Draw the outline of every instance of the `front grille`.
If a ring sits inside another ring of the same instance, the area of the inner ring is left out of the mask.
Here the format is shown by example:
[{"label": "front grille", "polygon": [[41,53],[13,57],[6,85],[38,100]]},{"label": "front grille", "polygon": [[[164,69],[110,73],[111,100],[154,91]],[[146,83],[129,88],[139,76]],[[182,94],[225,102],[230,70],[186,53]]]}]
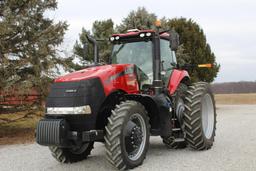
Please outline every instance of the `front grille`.
[{"label": "front grille", "polygon": [[69,123],[71,131],[82,130],[88,130],[95,129],[97,115],[103,102],[105,99],[105,95],[103,86],[99,78],[93,78],[74,82],[57,82],[52,85],[51,90],[48,96],[46,103],[46,107],[74,107],[88,105],[91,107],[92,114],[84,116],[81,115],[76,117],[75,115],[65,116],[56,116],[46,115],[47,118],[54,118],[59,119],[64,118]]},{"label": "front grille", "polygon": [[105,97],[104,89],[101,82],[99,78],[93,78],[91,79],[83,80],[76,82],[59,82],[52,84],[50,93],[49,94],[47,98],[46,105],[46,107],[75,107],[79,106],[90,105],[92,109],[93,113],[97,113],[98,110]]}]

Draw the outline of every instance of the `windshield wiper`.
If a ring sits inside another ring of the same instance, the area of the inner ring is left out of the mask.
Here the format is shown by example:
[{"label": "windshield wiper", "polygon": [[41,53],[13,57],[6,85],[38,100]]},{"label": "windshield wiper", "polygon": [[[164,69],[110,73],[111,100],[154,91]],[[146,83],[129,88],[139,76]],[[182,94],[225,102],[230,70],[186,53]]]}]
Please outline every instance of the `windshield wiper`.
[{"label": "windshield wiper", "polygon": [[116,56],[121,50],[125,45],[126,44],[122,44],[119,48],[118,50],[113,53],[113,56]]}]

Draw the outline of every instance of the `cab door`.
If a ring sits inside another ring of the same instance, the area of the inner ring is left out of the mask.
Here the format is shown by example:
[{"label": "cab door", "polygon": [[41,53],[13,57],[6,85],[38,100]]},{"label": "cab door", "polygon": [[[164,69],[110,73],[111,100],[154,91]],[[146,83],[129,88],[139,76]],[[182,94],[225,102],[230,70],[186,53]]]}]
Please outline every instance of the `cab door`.
[{"label": "cab door", "polygon": [[174,51],[171,50],[169,40],[162,39],[160,40],[160,44],[161,62],[161,71],[162,79],[166,87],[168,86],[169,80],[172,73],[174,67],[177,63],[176,58]]}]

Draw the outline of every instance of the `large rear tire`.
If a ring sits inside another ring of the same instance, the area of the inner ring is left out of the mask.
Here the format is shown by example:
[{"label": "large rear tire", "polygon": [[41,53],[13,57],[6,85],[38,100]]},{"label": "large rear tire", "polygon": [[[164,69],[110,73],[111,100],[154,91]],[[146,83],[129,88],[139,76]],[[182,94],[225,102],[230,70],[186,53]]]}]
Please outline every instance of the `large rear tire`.
[{"label": "large rear tire", "polygon": [[58,161],[62,163],[72,163],[80,161],[86,159],[89,154],[90,156],[91,151],[93,148],[93,141],[92,143],[88,143],[84,144],[79,147],[75,148],[64,148],[53,146],[49,147],[50,150],[53,157]]},{"label": "large rear tire", "polygon": [[149,121],[146,110],[143,105],[138,102],[134,101],[126,101],[116,106],[115,110],[113,110],[111,115],[108,119],[108,123],[106,127],[105,143],[108,161],[115,167],[121,170],[131,169],[142,164],[147,152],[149,144]]},{"label": "large rear tire", "polygon": [[189,146],[197,150],[205,150],[211,148],[213,144],[214,140],[215,133],[216,127],[216,110],[214,98],[213,94],[210,88],[209,84],[202,82],[198,82],[189,87],[185,101],[184,121],[185,129],[184,128],[185,134],[185,139]]}]

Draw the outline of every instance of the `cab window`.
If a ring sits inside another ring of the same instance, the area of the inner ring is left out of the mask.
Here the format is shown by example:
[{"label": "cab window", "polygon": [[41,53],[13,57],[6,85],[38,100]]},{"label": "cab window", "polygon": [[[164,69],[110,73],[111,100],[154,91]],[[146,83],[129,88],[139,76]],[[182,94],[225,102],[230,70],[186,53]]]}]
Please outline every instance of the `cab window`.
[{"label": "cab window", "polygon": [[177,64],[176,59],[174,51],[171,51],[170,47],[169,46],[170,44],[168,40],[161,39],[160,42],[160,47],[161,59],[162,65],[161,63],[162,71],[165,71],[165,75],[163,75],[162,79],[165,85],[167,86],[169,81],[170,75],[171,77],[172,70],[174,65],[171,64]]},{"label": "cab window", "polygon": [[161,66],[163,67],[162,70],[168,70],[172,69],[172,67],[171,63],[175,63],[175,64],[177,63],[174,55],[175,55],[173,51],[172,52],[169,46],[169,42],[170,41],[161,39],[160,42],[161,46],[160,44],[161,60],[161,61],[163,65]]}]

